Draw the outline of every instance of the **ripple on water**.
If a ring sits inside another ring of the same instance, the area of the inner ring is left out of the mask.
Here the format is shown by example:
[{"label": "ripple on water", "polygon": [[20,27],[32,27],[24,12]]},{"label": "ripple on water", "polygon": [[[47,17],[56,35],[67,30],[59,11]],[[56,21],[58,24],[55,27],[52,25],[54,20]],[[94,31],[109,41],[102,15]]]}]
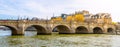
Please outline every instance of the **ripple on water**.
[{"label": "ripple on water", "polygon": [[119,46],[120,42],[120,36],[118,35],[111,35],[97,34],[66,34],[68,35],[64,34],[59,34],[61,35],[56,34],[54,35],[42,35],[28,36],[6,36],[0,37],[0,47],[89,47],[87,46],[92,47],[119,47],[120,45]]}]

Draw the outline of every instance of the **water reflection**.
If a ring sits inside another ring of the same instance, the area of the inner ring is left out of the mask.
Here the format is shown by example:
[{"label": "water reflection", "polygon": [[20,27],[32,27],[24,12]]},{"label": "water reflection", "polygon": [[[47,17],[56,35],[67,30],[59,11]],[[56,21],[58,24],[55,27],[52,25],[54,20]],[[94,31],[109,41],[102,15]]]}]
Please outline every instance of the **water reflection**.
[{"label": "water reflection", "polygon": [[0,36],[11,36],[11,30],[0,30]]},{"label": "water reflection", "polygon": [[25,31],[25,36],[33,36],[37,35],[37,31]]},{"label": "water reflection", "polygon": [[[38,33],[34,32],[27,32],[26,31],[25,36],[11,36],[7,35],[6,37],[6,35],[0,36],[0,47],[120,47],[119,43],[120,45],[120,36],[118,35],[112,35],[98,34],[59,34],[45,35],[35,35]],[[9,31],[8,32],[8,33],[7,33],[0,31],[0,35],[3,34],[9,34]]]}]

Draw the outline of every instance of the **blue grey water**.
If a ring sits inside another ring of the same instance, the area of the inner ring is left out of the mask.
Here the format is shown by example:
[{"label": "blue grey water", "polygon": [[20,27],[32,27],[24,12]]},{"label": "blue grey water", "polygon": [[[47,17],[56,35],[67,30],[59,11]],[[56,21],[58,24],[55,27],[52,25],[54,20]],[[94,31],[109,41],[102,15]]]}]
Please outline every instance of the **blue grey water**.
[{"label": "blue grey water", "polygon": [[36,32],[31,32],[27,31],[26,30],[25,35],[21,36],[11,36],[11,31],[7,30],[8,31],[2,30],[0,30],[0,47],[120,47],[120,35],[113,35],[99,34],[55,34],[55,33],[51,35],[36,35]]}]

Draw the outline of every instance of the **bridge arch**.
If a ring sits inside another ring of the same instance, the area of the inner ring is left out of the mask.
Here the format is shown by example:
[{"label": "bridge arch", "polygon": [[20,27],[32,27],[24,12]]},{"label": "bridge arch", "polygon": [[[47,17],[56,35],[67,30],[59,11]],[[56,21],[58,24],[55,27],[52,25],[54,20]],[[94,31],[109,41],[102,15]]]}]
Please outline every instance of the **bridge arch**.
[{"label": "bridge arch", "polygon": [[71,33],[70,28],[68,26],[64,25],[59,25],[55,26],[52,30],[52,32],[59,32],[61,34],[66,34]]},{"label": "bridge arch", "polygon": [[44,27],[40,25],[31,25],[27,27],[26,26],[25,30],[30,27],[34,27],[36,29],[37,33],[37,35],[44,34],[48,33],[47,32],[47,29]]},{"label": "bridge arch", "polygon": [[17,35],[17,28],[13,27],[14,26],[4,25],[0,25],[1,26],[3,26],[9,28],[11,31],[11,35]]},{"label": "bridge arch", "polygon": [[80,26],[75,29],[76,33],[88,33],[88,29],[87,28],[83,26]]},{"label": "bridge arch", "polygon": [[114,31],[114,29],[112,28],[107,28],[107,32],[109,33],[113,33]]},{"label": "bridge arch", "polygon": [[102,28],[98,27],[94,27],[96,28],[93,28],[93,33],[96,34],[102,34],[103,32]]}]

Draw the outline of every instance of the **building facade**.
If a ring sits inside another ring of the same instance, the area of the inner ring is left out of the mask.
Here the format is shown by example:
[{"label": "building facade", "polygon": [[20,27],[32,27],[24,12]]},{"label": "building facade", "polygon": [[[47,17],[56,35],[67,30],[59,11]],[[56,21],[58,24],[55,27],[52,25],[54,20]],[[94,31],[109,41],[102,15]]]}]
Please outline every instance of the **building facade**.
[{"label": "building facade", "polygon": [[88,12],[90,11],[82,10],[84,11],[79,11],[72,14],[61,14],[61,16],[57,17],[52,17],[51,20],[56,21],[64,21],[69,22],[74,21],[79,22],[92,23],[97,23],[108,24],[112,24],[112,22],[111,15],[108,13],[104,13],[92,14]]}]

